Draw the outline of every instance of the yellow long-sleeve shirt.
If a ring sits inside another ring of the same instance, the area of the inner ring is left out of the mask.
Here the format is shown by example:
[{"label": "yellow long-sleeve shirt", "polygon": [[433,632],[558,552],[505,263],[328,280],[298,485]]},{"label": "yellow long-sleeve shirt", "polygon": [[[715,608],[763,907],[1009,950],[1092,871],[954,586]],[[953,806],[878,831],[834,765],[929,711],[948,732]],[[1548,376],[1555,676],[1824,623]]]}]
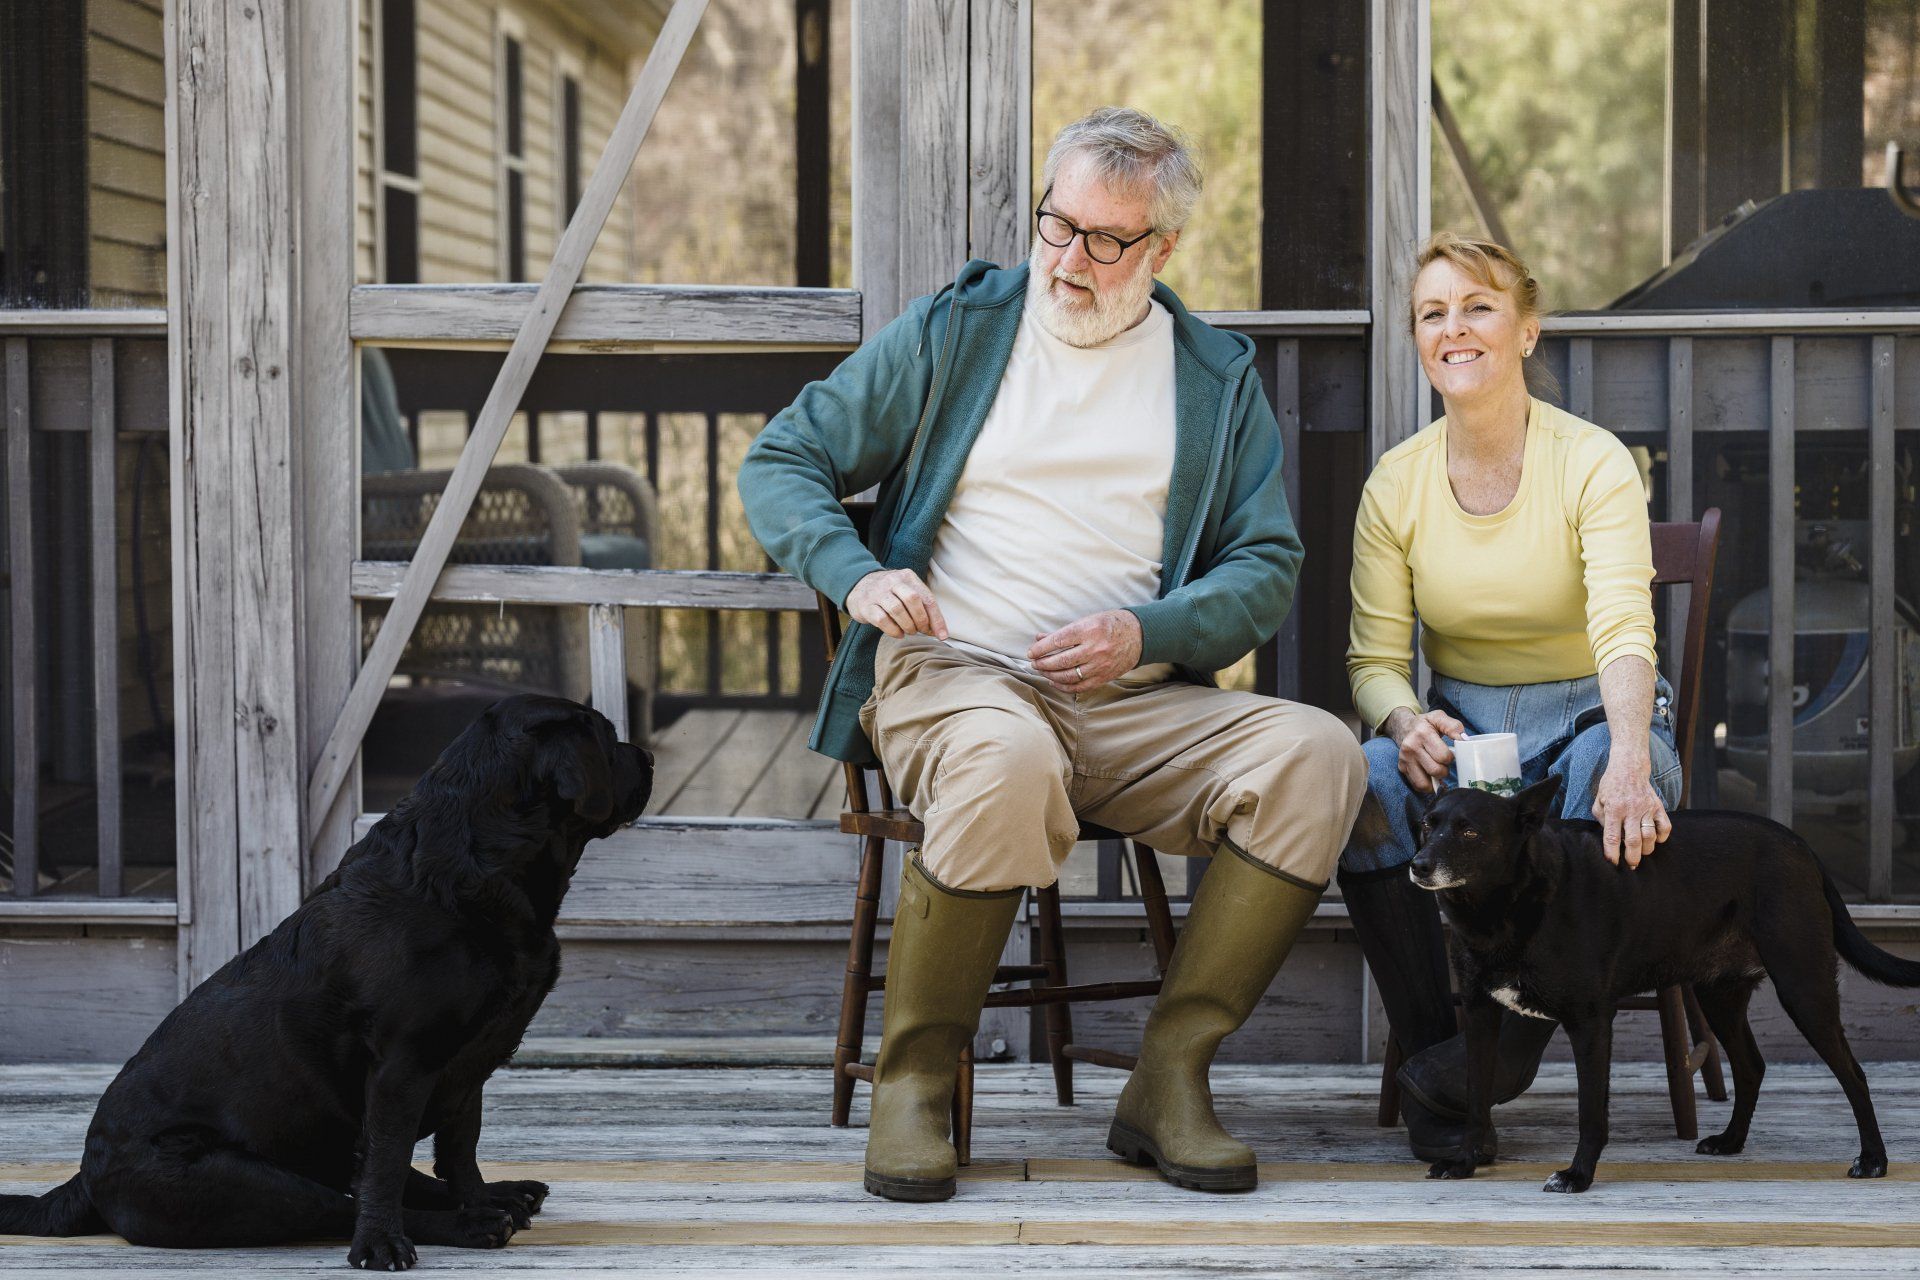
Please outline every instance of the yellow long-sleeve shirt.
[{"label": "yellow long-sleeve shirt", "polygon": [[1412,628],[1418,613],[1425,657],[1436,672],[1473,683],[1505,686],[1590,676],[1627,653],[1655,662],[1650,528],[1643,480],[1627,448],[1610,432],[1536,399],[1531,404],[1520,484],[1508,507],[1493,515],[1473,515],[1459,505],[1448,479],[1445,417],[1383,455],[1365,485],[1356,524],[1351,582],[1353,603],[1347,666],[1356,708],[1366,723],[1377,728],[1395,708],[1423,709],[1411,682]]}]

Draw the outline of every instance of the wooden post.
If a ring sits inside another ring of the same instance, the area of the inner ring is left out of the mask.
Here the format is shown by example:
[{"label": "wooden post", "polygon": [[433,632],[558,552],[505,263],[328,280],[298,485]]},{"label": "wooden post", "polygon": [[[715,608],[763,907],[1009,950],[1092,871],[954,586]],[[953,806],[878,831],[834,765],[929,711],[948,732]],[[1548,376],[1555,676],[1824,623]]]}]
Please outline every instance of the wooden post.
[{"label": "wooden post", "polygon": [[618,605],[594,604],[589,607],[589,657],[592,705],[611,721],[621,742],[630,740],[625,653],[625,610]]},{"label": "wooden post", "polygon": [[1010,267],[1025,259],[1032,241],[1031,202],[1032,0],[972,0],[970,12],[968,143],[969,255]]},{"label": "wooden post", "polygon": [[[355,276],[354,139],[337,122],[351,116],[354,100],[354,18],[337,0],[296,0],[296,43],[301,71],[295,81],[292,125],[299,222],[296,268],[299,305],[294,369],[299,513],[299,633],[303,640],[299,704],[300,762],[309,771],[325,745],[327,731],[350,690],[359,659],[358,613],[351,598],[351,569],[358,552],[358,386],[348,307]],[[353,822],[361,809],[357,773],[352,773],[330,812],[305,812],[306,885],[323,880],[353,841]]]},{"label": "wooden post", "polygon": [[953,279],[967,254],[968,176],[968,64],[969,8],[967,0],[918,0],[907,7],[902,35],[900,226],[900,286],[903,302],[933,291]]},{"label": "wooden post", "polygon": [[118,897],[122,894],[121,783],[118,659],[119,649],[116,499],[117,484],[113,338],[97,337],[90,344],[89,512],[90,520],[90,579],[94,713],[94,767],[97,810],[97,884],[100,897]]},{"label": "wooden post", "polygon": [[860,290],[863,337],[870,337],[898,315],[905,302],[900,281],[901,191],[902,178],[901,129],[902,70],[901,41],[905,15],[896,0],[855,0],[853,48],[854,115],[853,140],[853,235],[854,285]]},{"label": "wooden post", "polygon": [[30,897],[36,892],[38,871],[38,747],[35,607],[30,416],[30,351],[27,339],[16,337],[5,340],[5,398],[7,463],[10,631],[10,666],[13,749],[13,894],[18,897]]},{"label": "wooden post", "polygon": [[1428,390],[1403,312],[1412,283],[1411,256],[1430,224],[1430,0],[1371,0],[1371,279],[1370,410],[1371,456],[1375,458],[1425,425]]},{"label": "wooden post", "polygon": [[167,10],[168,293],[178,757],[183,781],[177,818],[181,889],[180,978],[185,991],[277,924],[299,901],[301,890],[300,644],[297,625],[296,366],[298,219],[290,89],[317,69],[303,65],[293,26],[299,0],[264,0],[242,7],[215,0],[179,0]]}]

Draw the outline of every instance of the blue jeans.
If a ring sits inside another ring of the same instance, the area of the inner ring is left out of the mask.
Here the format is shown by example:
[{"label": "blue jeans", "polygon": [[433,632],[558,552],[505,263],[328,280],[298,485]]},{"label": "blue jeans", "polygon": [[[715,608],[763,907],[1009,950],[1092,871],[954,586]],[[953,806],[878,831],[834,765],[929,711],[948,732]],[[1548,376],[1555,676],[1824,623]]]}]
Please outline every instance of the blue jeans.
[{"label": "blue jeans", "polygon": [[[1465,724],[1470,733],[1510,732],[1517,735],[1523,783],[1530,785],[1555,775],[1562,779],[1560,817],[1592,820],[1592,805],[1609,757],[1610,738],[1597,677],[1505,687],[1478,685],[1436,674],[1428,695],[1429,706],[1443,710]],[[1369,770],[1369,791],[1339,865],[1348,873],[1382,870],[1410,863],[1418,847],[1416,829],[1426,798],[1413,791],[1399,769],[1397,745],[1382,734],[1362,744]],[[1670,811],[1680,802],[1681,767],[1673,737],[1672,690],[1664,678],[1657,678],[1650,741],[1653,787]],[[1448,785],[1458,784],[1450,771]]]}]

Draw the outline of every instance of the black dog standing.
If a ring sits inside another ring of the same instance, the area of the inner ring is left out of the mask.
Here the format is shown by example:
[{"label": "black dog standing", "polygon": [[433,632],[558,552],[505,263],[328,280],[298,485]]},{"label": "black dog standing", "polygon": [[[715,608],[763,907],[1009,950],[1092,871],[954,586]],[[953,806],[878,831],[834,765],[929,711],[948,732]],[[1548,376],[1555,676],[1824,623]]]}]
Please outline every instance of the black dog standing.
[{"label": "black dog standing", "polygon": [[[350,1263],[373,1270],[405,1270],[416,1261],[415,1243],[497,1249],[540,1208],[548,1188],[539,1182],[483,1182],[476,1160],[483,1084],[512,1053],[560,972],[554,920],[584,846],[638,817],[651,791],[651,758],[617,738],[604,716],[559,698],[513,697],[495,704],[453,742],[416,786],[276,930],[211,976],[162,1022],[104,1093],[90,1127],[79,1174],[42,1197],[0,1196],[0,1232],[58,1236],[112,1230],[136,1244],[190,1248],[254,1246],[320,1238],[351,1238]],[[410,1167],[415,1141],[435,1136],[435,1178]]]},{"label": "black dog standing", "polygon": [[1865,1077],[1846,1040],[1840,1017],[1836,955],[1873,981],[1897,987],[1920,987],[1920,964],[1888,955],[1862,936],[1813,852],[1794,832],[1761,817],[1733,812],[1675,812],[1671,837],[1636,869],[1606,861],[1598,824],[1549,820],[1559,780],[1553,777],[1510,798],[1458,788],[1435,800],[1423,824],[1423,844],[1410,867],[1415,883],[1435,891],[1452,928],[1452,950],[1467,1009],[1469,1122],[1460,1156],[1432,1165],[1430,1177],[1469,1178],[1491,1130],[1491,1093],[1502,1008],[1561,1021],[1574,1048],[1578,1078],[1579,1141],[1572,1163],[1546,1180],[1546,1191],[1585,1192],[1607,1137],[1613,1013],[1621,997],[1691,982],[1710,1026],[1726,1052],[1736,1088],[1727,1130],[1697,1144],[1701,1154],[1734,1154],[1743,1149],[1765,1067],[1747,1020],[1748,1000],[1762,978],[1771,976],[1783,1008],[1841,1083],[1855,1115],[1862,1147],[1849,1176],[1881,1177],[1888,1165]]}]

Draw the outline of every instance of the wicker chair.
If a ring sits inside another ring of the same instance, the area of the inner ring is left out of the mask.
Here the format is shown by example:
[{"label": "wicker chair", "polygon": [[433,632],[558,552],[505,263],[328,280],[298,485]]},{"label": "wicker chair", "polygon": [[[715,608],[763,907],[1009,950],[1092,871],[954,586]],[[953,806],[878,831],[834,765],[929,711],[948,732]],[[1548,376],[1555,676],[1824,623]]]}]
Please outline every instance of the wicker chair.
[{"label": "wicker chair", "polygon": [[[602,461],[556,467],[508,463],[491,467],[448,559],[452,564],[549,565],[639,569],[652,567],[657,506],[650,483],[628,467]],[[584,701],[590,692],[583,609],[436,603],[426,608],[398,666],[404,674],[468,682],[508,690],[552,693]],[[421,470],[403,418],[391,365],[379,348],[365,348],[361,363],[362,556],[374,560],[409,560],[422,537],[452,473]],[[647,740],[658,655],[651,611],[629,610],[626,622],[626,667],[638,706],[631,720],[635,741]],[[385,606],[369,605],[363,612],[363,642],[370,641],[384,618]]]}]

